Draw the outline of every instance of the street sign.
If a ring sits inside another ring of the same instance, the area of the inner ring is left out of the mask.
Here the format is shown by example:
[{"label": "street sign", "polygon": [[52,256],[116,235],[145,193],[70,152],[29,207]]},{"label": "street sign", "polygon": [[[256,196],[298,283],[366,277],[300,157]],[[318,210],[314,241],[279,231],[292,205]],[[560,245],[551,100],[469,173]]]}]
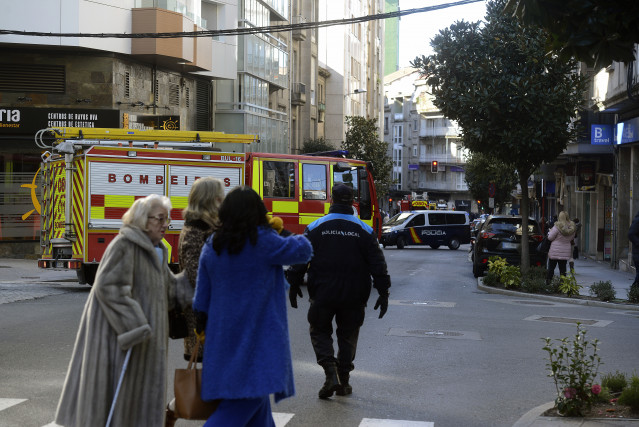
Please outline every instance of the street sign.
[{"label": "street sign", "polygon": [[488,188],[488,194],[491,198],[495,197],[496,191],[496,186],[494,182],[490,182]]}]

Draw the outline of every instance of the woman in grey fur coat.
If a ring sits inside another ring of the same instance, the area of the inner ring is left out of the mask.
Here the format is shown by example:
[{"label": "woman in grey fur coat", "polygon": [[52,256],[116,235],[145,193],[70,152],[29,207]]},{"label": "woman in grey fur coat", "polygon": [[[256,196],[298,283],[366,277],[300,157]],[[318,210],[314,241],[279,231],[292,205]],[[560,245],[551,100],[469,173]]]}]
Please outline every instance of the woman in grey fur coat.
[{"label": "woman in grey fur coat", "polygon": [[68,427],[105,426],[127,350],[132,347],[131,356],[118,397],[112,420],[111,426],[160,426],[164,424],[166,389],[166,374],[168,339],[168,310],[177,300],[186,305],[192,298],[193,292],[186,279],[175,277],[168,268],[166,247],[161,243],[170,219],[171,202],[166,196],[152,195],[135,201],[123,217],[123,227],[107,248],[98,269],[95,282],[84,308],[71,360],[56,414],[56,424]]}]

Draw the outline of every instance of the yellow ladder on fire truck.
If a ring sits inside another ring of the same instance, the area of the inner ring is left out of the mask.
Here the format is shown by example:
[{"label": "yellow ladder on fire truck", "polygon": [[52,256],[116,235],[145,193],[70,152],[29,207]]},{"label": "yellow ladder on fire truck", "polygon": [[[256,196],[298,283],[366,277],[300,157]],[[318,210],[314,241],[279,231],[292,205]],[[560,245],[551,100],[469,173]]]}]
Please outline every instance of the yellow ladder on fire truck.
[{"label": "yellow ladder on fire truck", "polygon": [[142,145],[146,146],[151,145],[156,147],[160,145],[173,144],[188,145],[192,147],[211,147],[211,143],[235,143],[248,144],[259,141],[257,135],[241,134],[227,134],[223,132],[205,131],[144,130],[111,128],[95,128],[64,127],[43,129],[36,134],[36,143],[42,148],[51,148],[44,142],[44,137],[53,135],[57,143],[68,141],[81,145],[118,145],[125,146]]}]

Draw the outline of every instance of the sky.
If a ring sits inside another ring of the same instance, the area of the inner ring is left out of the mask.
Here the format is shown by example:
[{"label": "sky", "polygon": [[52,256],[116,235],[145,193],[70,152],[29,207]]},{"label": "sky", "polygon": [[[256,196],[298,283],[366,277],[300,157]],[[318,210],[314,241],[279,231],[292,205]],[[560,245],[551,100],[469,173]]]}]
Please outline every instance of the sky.
[{"label": "sky", "polygon": [[[399,34],[399,68],[411,66],[409,62],[417,56],[433,54],[429,41],[442,29],[447,28],[455,22],[463,20],[471,22],[483,20],[486,11],[484,0],[474,3],[451,7],[435,11],[411,14],[400,18]],[[456,0],[399,0],[400,10],[405,10],[452,2]]]}]

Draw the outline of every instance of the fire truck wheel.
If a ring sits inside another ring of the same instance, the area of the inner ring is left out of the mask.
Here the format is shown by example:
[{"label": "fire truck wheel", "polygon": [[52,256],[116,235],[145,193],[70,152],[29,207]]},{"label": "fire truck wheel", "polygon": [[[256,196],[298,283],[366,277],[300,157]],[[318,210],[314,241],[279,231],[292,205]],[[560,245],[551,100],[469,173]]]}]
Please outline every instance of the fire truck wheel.
[{"label": "fire truck wheel", "polygon": [[438,244],[433,244],[429,246],[433,249],[437,249],[441,246]]},{"label": "fire truck wheel", "polygon": [[399,249],[403,249],[405,246],[404,238],[400,236],[400,237],[397,238],[397,248]]},{"label": "fire truck wheel", "polygon": [[454,239],[451,239],[448,245],[449,249],[453,250],[457,250],[460,246],[460,241],[456,238],[452,238]]}]

